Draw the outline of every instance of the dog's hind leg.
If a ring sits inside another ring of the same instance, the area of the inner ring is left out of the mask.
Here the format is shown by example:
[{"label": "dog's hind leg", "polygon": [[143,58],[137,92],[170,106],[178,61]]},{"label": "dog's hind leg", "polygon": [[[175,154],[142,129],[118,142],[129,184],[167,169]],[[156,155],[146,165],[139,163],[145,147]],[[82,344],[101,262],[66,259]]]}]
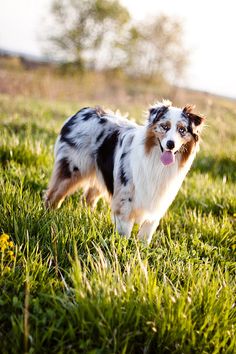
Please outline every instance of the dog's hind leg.
[{"label": "dog's hind leg", "polygon": [[94,209],[101,195],[101,194],[100,190],[96,187],[95,186],[93,187],[89,187],[87,191],[84,194],[84,198],[87,205],[90,206],[91,209]]},{"label": "dog's hind leg", "polygon": [[83,179],[78,169],[71,171],[70,169],[69,162],[65,158],[56,162],[50,182],[47,190],[45,196],[45,204],[47,208],[59,208],[66,196],[71,194],[76,191],[76,190],[82,183]]}]

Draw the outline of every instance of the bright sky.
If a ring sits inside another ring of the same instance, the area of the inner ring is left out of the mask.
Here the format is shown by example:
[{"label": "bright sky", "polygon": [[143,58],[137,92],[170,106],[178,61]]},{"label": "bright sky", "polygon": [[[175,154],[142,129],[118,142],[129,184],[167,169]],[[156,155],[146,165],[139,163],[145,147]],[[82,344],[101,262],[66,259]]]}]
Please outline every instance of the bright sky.
[{"label": "bright sky", "polygon": [[[148,19],[155,14],[159,14],[163,13],[175,16],[181,18],[185,32],[185,42],[191,54],[190,59],[190,64],[188,72],[182,83],[190,87],[225,95],[231,96],[236,98],[236,46],[235,42],[236,28],[236,4],[235,0],[201,0],[196,1],[184,0],[122,0],[121,2],[128,7],[133,16],[137,19]],[[42,43],[38,40],[41,36],[44,30],[44,24],[48,17],[51,0],[0,0],[0,48],[9,49],[37,55],[41,54]]]}]

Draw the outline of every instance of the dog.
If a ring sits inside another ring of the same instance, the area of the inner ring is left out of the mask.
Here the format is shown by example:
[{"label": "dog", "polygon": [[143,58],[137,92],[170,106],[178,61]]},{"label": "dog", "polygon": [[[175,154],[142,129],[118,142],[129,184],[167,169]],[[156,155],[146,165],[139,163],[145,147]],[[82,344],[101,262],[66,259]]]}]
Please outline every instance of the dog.
[{"label": "dog", "polygon": [[116,114],[104,112],[100,107],[92,108],[86,107],[67,119],[55,144],[55,165],[45,198],[46,208],[58,208],[66,197],[76,191],[79,187],[83,187],[86,204],[94,208],[101,195],[105,196],[111,202],[112,218],[118,233],[129,238],[134,224],[139,224],[138,238],[148,244],[160,221],[177,194],[185,177],[191,166],[199,147],[199,135],[206,117],[193,113],[194,106],[187,105],[183,108],[174,107],[170,101],[162,101],[152,106],[149,110],[146,125],[139,125]]}]

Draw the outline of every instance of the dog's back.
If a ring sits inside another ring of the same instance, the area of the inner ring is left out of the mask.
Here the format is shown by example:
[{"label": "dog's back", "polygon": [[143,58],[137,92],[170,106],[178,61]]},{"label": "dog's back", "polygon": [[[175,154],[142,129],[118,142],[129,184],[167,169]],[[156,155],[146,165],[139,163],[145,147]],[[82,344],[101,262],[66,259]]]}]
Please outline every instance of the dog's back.
[{"label": "dog's back", "polygon": [[104,191],[103,184],[105,184],[106,188],[110,194],[113,194],[113,173],[116,147],[121,144],[127,131],[135,129],[137,125],[120,116],[105,112],[99,107],[95,108],[85,107],[72,116],[67,119],[62,128],[55,146],[55,164],[53,173],[46,196],[46,206],[59,207],[65,196],[72,193],[80,186],[87,187],[88,184],[98,187],[100,192]]}]

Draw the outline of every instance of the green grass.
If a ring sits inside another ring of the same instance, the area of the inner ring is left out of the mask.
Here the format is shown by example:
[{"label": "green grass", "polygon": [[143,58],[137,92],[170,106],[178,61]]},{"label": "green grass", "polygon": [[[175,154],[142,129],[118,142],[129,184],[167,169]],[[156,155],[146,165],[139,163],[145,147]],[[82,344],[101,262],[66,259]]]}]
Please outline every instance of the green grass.
[{"label": "green grass", "polygon": [[[60,210],[53,212],[45,211],[42,201],[43,191],[46,187],[52,169],[53,157],[53,144],[62,123],[66,117],[88,102],[81,102],[77,105],[18,98],[14,99],[8,96],[0,96],[0,233],[6,233],[14,243],[14,259],[10,260],[6,252],[1,254],[0,301],[0,353],[128,353],[235,353],[236,297],[236,148],[236,103],[217,100],[208,109],[208,126],[205,131],[201,150],[175,201],[161,222],[150,246],[146,248],[135,239],[135,231],[132,239],[128,241],[115,233],[110,217],[109,206],[101,200],[94,213],[81,206],[78,193],[67,199]],[[135,115],[146,107],[125,107]]]}]

